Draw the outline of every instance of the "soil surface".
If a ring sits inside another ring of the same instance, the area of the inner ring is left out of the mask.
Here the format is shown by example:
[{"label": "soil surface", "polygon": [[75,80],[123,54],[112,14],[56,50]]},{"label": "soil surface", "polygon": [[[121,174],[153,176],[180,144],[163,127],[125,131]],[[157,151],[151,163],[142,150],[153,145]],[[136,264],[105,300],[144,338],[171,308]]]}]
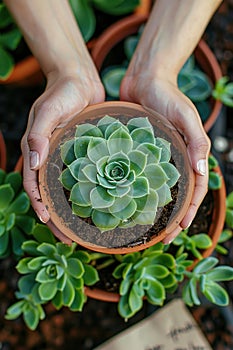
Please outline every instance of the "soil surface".
[{"label": "soil surface", "polygon": [[[126,323],[118,316],[116,304],[106,303],[93,300],[88,300],[82,313],[73,313],[65,308],[57,312],[51,305],[47,305],[46,310],[48,317],[41,322],[37,330],[33,332],[28,330],[21,319],[13,321],[5,321],[4,315],[7,308],[14,300],[14,290],[16,286],[18,277],[11,259],[0,261],[0,350],[58,350],[62,349],[71,350],[91,350],[109,338],[154,312],[155,308],[145,302],[143,310]],[[0,127],[6,139],[8,150],[8,170],[12,170],[20,154],[20,140],[26,127],[27,117],[31,105],[43,90],[43,86],[31,88],[23,88],[0,86]],[[232,299],[229,307],[221,308],[205,303],[199,307],[189,308],[214,350],[233,350],[233,309],[232,305],[233,289],[232,281],[225,286]],[[213,17],[204,34],[205,39],[214,52],[221,66],[224,75],[228,75],[233,81],[233,0],[225,0]],[[212,141],[212,152],[218,159],[222,168],[228,191],[233,191],[233,109],[223,108],[223,112],[209,134]],[[232,265],[233,257],[233,242],[229,241],[226,246],[229,250],[229,255],[220,257],[221,264]],[[227,142],[227,147],[220,152],[219,145],[219,136]]]}]

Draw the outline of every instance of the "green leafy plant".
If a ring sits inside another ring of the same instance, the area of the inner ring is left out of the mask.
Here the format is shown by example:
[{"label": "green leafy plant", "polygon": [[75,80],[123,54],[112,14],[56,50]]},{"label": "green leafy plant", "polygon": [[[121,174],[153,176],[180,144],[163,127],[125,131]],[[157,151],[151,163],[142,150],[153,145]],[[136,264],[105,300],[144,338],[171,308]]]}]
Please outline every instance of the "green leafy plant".
[{"label": "green leafy plant", "polygon": [[[206,121],[211,112],[210,98],[212,97],[222,101],[226,106],[233,107],[233,83],[229,81],[229,77],[223,77],[218,80],[214,87],[208,76],[198,65],[193,54],[191,55],[180,70],[177,81],[179,89],[194,103],[204,123]],[[125,59],[118,65],[110,65],[104,68],[101,73],[101,78],[106,91],[107,99],[110,100],[114,100],[119,99],[120,84],[126,72],[127,68],[136,48],[141,35],[143,31],[144,26],[140,26],[137,34],[128,36],[123,42],[123,48],[125,55]]]},{"label": "green leafy plant", "polygon": [[12,254],[17,258],[21,256],[22,254],[21,244],[26,240],[28,235],[32,232],[35,222],[34,216],[30,214],[30,201],[28,196],[22,186],[22,178],[20,173],[14,172],[7,173],[0,168],[0,258],[4,258]]},{"label": "green leafy plant", "polygon": [[[97,19],[96,18],[96,10],[114,16],[120,16],[128,14],[134,11],[136,7],[140,4],[140,0],[111,0],[111,6],[109,6],[109,1],[105,0],[69,0],[71,8],[78,24],[84,39],[87,43],[93,36],[96,28]],[[1,31],[0,36],[0,79],[5,80],[9,77],[13,70],[15,63],[14,52],[18,47],[22,39],[22,34],[4,3],[0,0],[0,27]]]},{"label": "green leafy plant", "polygon": [[212,155],[209,155],[208,159],[209,177],[208,184],[208,188],[212,190],[216,190],[220,188],[221,188],[222,183],[222,179],[219,173],[218,173],[213,170],[218,166],[218,162],[216,158]]},{"label": "green leafy plant", "polygon": [[196,265],[192,271],[186,271],[185,274],[189,279],[183,287],[182,297],[186,304],[190,306],[196,305],[200,305],[201,302],[198,296],[198,290],[211,302],[215,304],[220,306],[224,306],[228,305],[229,301],[229,297],[227,291],[217,282],[229,281],[233,279],[233,268],[228,266],[216,266],[218,263],[218,259],[214,257],[209,257],[202,260]]},{"label": "green leafy plant", "polygon": [[158,207],[163,207],[172,200],[171,189],[176,183],[180,175],[174,165],[170,163],[171,158],[170,145],[166,140],[154,136],[153,127],[147,118],[133,118],[125,125],[118,120],[109,116],[105,116],[99,120],[96,126],[88,123],[78,125],[76,129],[75,138],[64,143],[61,147],[61,157],[66,167],[61,174],[60,179],[65,189],[70,190],[70,199],[74,214],[84,218],[90,217],[95,225],[102,231],[113,229],[117,227],[125,228],[137,225],[153,224]]},{"label": "green leafy plant", "polygon": [[84,39],[86,42],[92,38],[94,34],[96,27],[97,21],[96,14],[96,10],[114,16],[119,16],[128,14],[134,11],[139,4],[141,0],[112,0],[110,5],[108,0],[88,0],[90,1],[82,0],[69,0],[71,7]]},{"label": "green leafy plant", "polygon": [[233,107],[233,82],[229,82],[229,77],[227,76],[223,76],[223,77],[219,79],[216,83],[213,92],[212,90],[212,95],[214,98],[219,100],[223,102],[226,106],[231,107]]},{"label": "green leafy plant", "polygon": [[212,302],[218,305],[223,306],[229,304],[229,297],[226,291],[218,282],[233,280],[233,268],[228,266],[220,266],[216,267],[218,259],[213,257],[209,257],[202,260],[196,265],[192,271],[188,269],[192,264],[193,260],[187,260],[188,253],[177,253],[176,257],[169,253],[164,251],[164,245],[160,243],[141,252],[132,253],[121,257],[121,263],[117,266],[113,272],[114,277],[121,280],[119,289],[120,297],[118,308],[119,313],[123,318],[127,319],[131,317],[142,308],[144,298],[146,298],[150,304],[162,306],[167,297],[167,293],[174,293],[178,287],[178,282],[184,281],[182,297],[186,304],[190,306],[201,304],[198,295],[199,287],[204,296]]},{"label": "green leafy plant", "polygon": [[179,254],[185,251],[192,252],[193,256],[199,259],[202,259],[202,255],[201,252],[205,249],[210,248],[212,245],[212,241],[208,234],[204,233],[199,233],[194,235],[190,235],[189,237],[188,233],[189,229],[185,229],[174,239],[173,244],[176,246],[180,246]]},{"label": "green leafy plant", "polygon": [[[207,249],[212,242],[206,234],[191,235],[188,229],[183,231],[171,244],[165,245],[161,242],[142,251],[123,255],[112,255],[89,251],[74,244],[68,246],[64,243],[58,242],[47,226],[43,224],[36,224],[27,240],[22,243],[22,248],[23,255],[18,262],[16,268],[19,274],[18,289],[15,293],[17,301],[8,308],[6,315],[7,320],[14,320],[22,315],[27,326],[32,330],[36,329],[40,321],[46,317],[43,307],[50,302],[57,310],[67,306],[71,311],[83,311],[86,301],[85,286],[91,286],[99,288],[99,283],[102,275],[107,271],[115,278],[114,284],[118,286],[117,292],[121,295],[118,305],[118,312],[125,320],[133,317],[142,307],[145,299],[153,305],[161,306],[175,293],[181,289],[181,295],[185,303],[190,306],[199,305],[204,298],[217,305],[224,306],[229,303],[229,296],[221,282],[233,281],[233,268],[225,265],[218,265],[219,260],[215,257],[202,258],[202,250]],[[227,249],[221,244],[232,238],[232,193],[227,196],[227,212],[224,230],[215,251],[223,254],[227,254]],[[209,160],[210,168],[211,173],[218,163],[212,155]],[[63,149],[64,154],[68,157],[69,153]]]},{"label": "green leafy plant", "polygon": [[74,243],[69,246],[56,241],[50,230],[45,225],[37,224],[34,229],[33,234],[34,239],[23,243],[22,248],[26,256],[21,259],[16,267],[17,271],[23,275],[18,281],[19,291],[15,293],[19,301],[8,308],[6,316],[7,319],[14,319],[23,314],[25,322],[30,329],[34,329],[37,327],[39,320],[44,318],[44,314],[42,305],[50,301],[58,310],[63,306],[67,306],[73,311],[81,311],[86,300],[84,289],[84,285],[92,285],[97,282],[99,278],[97,272],[94,267],[89,264],[91,257],[86,251],[77,250]]},{"label": "green leafy plant", "polygon": [[4,80],[8,78],[12,71],[14,67],[14,59],[12,53],[18,46],[22,38],[22,34],[16,25],[12,17],[4,4],[0,0],[0,27],[1,31],[0,36],[0,79]]},{"label": "green leafy plant", "polygon": [[233,229],[233,192],[232,192],[228,194],[226,201],[226,224],[228,228]]},{"label": "green leafy plant", "polygon": [[177,288],[178,284],[175,275],[176,259],[170,254],[164,252],[164,246],[161,242],[156,245],[141,252],[137,252],[121,256],[121,263],[117,266],[113,272],[113,276],[117,279],[121,279],[119,290],[120,296],[120,300],[118,306],[119,313],[123,318],[127,319],[131,317],[142,308],[143,303],[143,299],[145,296],[150,304],[162,306],[166,298],[166,294],[167,290],[173,290]]},{"label": "green leafy plant", "polygon": [[226,255],[228,252],[228,250],[223,244],[231,239],[232,239],[233,235],[233,192],[232,192],[230,193],[229,193],[226,199],[226,210],[225,227],[223,231],[222,232],[217,245],[216,247],[216,251],[221,254]]}]

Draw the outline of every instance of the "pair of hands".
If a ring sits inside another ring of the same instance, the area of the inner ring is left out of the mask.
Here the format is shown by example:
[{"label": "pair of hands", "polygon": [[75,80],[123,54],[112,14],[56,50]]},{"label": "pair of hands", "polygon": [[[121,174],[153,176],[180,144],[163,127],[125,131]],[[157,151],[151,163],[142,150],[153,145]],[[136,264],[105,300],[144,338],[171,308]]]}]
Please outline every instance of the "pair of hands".
[{"label": "pair of hands", "polygon": [[[45,207],[41,201],[37,180],[38,170],[45,161],[47,157],[49,149],[49,140],[52,134],[55,129],[64,127],[75,115],[80,112],[88,105],[104,102],[105,98],[104,89],[100,80],[92,80],[75,75],[63,76],[59,74],[53,74],[53,76],[48,76],[48,82],[44,93],[36,100],[31,109],[28,120],[28,125],[25,133],[22,139],[21,146],[24,159],[24,187],[30,198],[34,209],[41,221],[46,223],[52,230],[56,236],[64,242],[69,244],[71,241],[55,228]],[[126,75],[121,84],[120,95],[121,99],[128,101],[137,103],[155,110],[166,117],[183,136],[187,146],[187,151],[196,176],[195,187],[192,200],[189,208],[185,216],[177,229],[167,236],[163,243],[169,244],[179,233],[182,229],[188,227],[194,218],[199,207],[207,191],[208,179],[208,157],[210,146],[209,140],[204,130],[196,109],[190,100],[184,95],[179,90],[176,83],[169,80],[153,77],[146,73],[139,76]]]}]

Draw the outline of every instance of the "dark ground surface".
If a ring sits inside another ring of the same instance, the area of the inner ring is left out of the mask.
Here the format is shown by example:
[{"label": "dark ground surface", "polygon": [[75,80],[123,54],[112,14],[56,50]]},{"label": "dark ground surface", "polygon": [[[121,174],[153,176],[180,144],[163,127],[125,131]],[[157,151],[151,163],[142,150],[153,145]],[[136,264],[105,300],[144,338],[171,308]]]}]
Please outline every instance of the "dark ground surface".
[{"label": "dark ground surface", "polygon": [[[12,321],[5,321],[3,316],[6,309],[13,297],[13,291],[16,281],[14,274],[14,268],[9,266],[10,262],[6,261],[1,264],[0,281],[0,350],[43,350],[68,349],[90,350],[109,338],[155,311],[153,307],[145,303],[143,310],[126,324],[117,314],[116,305],[92,300],[88,301],[82,313],[72,313],[68,310],[56,311],[48,305],[46,310],[49,316],[46,320],[42,321],[37,330],[33,332],[27,330],[20,320]],[[24,88],[12,88],[0,86],[0,127],[6,139],[8,151],[8,170],[12,170],[20,154],[19,141],[24,131],[29,110],[32,103],[42,91],[44,87]],[[197,322],[214,350],[233,350],[233,309],[232,305],[233,289],[233,284],[229,283],[226,287],[231,297],[231,304],[226,308],[219,308],[208,304],[190,309]],[[219,61],[224,75],[228,75],[233,82],[233,0],[225,0],[215,15],[206,30],[204,37]],[[222,113],[215,125],[209,133],[213,144],[212,152],[216,155],[222,168],[228,191],[233,191],[233,110],[224,108]],[[227,243],[230,253],[227,257],[223,257],[221,263],[231,265],[233,260],[233,241]],[[219,139],[221,135],[228,143],[228,147],[222,152],[218,151]]]}]

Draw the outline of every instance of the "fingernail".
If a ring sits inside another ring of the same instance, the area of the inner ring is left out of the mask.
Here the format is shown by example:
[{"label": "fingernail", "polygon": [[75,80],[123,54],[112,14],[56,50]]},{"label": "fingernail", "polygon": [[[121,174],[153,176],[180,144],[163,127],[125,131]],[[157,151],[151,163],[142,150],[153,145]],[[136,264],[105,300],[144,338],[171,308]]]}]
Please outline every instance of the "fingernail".
[{"label": "fingernail", "polygon": [[206,164],[206,160],[204,159],[200,159],[197,163],[197,167],[198,171],[201,175],[205,175],[206,173],[206,167],[207,169]]},{"label": "fingernail", "polygon": [[46,223],[49,221],[50,217],[47,211],[44,211],[44,216],[42,217],[36,210],[36,213],[40,221],[45,224]]},{"label": "fingernail", "polygon": [[172,239],[166,240],[168,241],[163,241],[164,244],[167,245],[171,244],[174,239],[173,237]]},{"label": "fingernail", "polygon": [[188,224],[188,226],[187,224],[185,228],[183,228],[184,230],[189,228],[191,226],[192,222],[191,220]]},{"label": "fingernail", "polygon": [[34,151],[30,151],[30,167],[32,170],[38,167],[39,165],[39,156],[38,152]]}]

